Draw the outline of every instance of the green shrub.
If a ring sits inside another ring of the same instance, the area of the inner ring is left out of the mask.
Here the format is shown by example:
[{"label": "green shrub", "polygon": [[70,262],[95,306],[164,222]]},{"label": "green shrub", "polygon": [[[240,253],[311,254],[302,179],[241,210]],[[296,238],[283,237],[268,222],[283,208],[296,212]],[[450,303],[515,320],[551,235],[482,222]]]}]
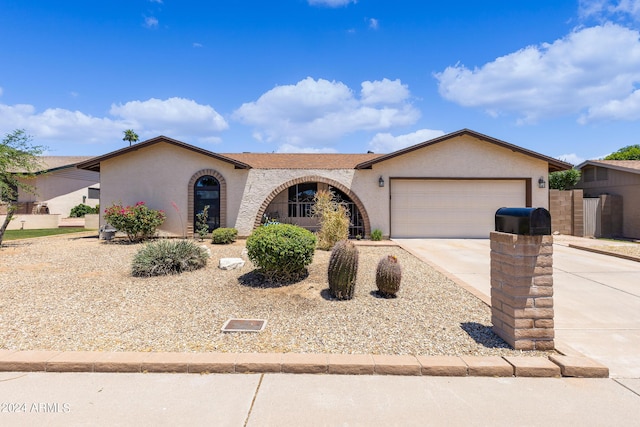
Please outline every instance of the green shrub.
[{"label": "green shrub", "polygon": [[208,213],[209,205],[205,205],[202,212],[196,214],[196,230],[199,236],[201,242],[206,238],[209,233],[208,217]]},{"label": "green shrub", "polygon": [[350,240],[341,240],[335,244],[331,252],[328,269],[328,280],[330,292],[333,297],[340,300],[347,300],[352,299],[354,294],[358,267],[358,249]]},{"label": "green shrub", "polygon": [[91,207],[85,204],[79,204],[72,208],[70,212],[70,217],[78,218],[83,217],[87,214],[95,214],[99,213],[99,205],[94,208]]},{"label": "green shrub", "polygon": [[389,255],[380,259],[380,260],[377,266],[376,275],[376,284],[380,295],[386,298],[395,298],[396,294],[399,290],[402,276],[402,271],[396,256]]},{"label": "green shrub", "polygon": [[294,281],[302,277],[306,272],[306,266],[312,263],[316,244],[316,235],[305,229],[291,224],[273,224],[256,228],[246,242],[247,254],[249,258],[261,271],[268,279],[283,282]]},{"label": "green shrub", "polygon": [[144,202],[139,202],[134,206],[128,206],[124,207],[120,204],[115,203],[110,207],[106,209],[104,215],[105,221],[119,231],[126,233],[128,238],[132,242],[149,238],[154,236],[158,227],[163,223],[166,218],[166,214],[162,210],[158,211],[150,209],[145,206]]},{"label": "green shrub", "polygon": [[318,244],[318,249],[326,250],[330,250],[338,241],[347,239],[349,235],[350,218],[346,206],[338,201],[333,193],[329,191],[322,190],[317,192],[314,198],[314,204],[312,208],[312,215],[319,218],[320,228],[317,234]]},{"label": "green shrub", "polygon": [[186,271],[190,271],[202,268],[206,265],[208,258],[208,254],[205,249],[196,245],[193,241],[185,240],[159,240],[144,245],[137,253],[134,257],[132,265],[132,276],[144,277],[175,274]]},{"label": "green shrub", "polygon": [[382,231],[378,229],[374,229],[371,233],[371,240],[374,241],[378,241],[382,240]]},{"label": "green shrub", "polygon": [[236,239],[238,233],[237,229],[233,228],[216,228],[212,233],[212,244],[228,244],[233,243]]}]

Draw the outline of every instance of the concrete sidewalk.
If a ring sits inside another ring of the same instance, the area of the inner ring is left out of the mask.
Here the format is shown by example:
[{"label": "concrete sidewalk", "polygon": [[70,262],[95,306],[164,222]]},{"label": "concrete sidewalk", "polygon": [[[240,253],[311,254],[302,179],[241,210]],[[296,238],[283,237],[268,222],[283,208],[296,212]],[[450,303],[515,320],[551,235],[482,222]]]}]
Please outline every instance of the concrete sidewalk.
[{"label": "concrete sidewalk", "polygon": [[[570,347],[610,368],[610,377],[625,378],[640,378],[640,263],[605,255],[570,248],[562,239],[557,239],[562,243],[554,244],[554,300],[556,345]],[[487,302],[490,295],[490,248],[488,239],[406,239],[397,241],[400,245],[428,263],[444,272],[457,281],[466,283]],[[583,239],[585,244],[594,245],[592,239]],[[580,238],[574,238],[570,241],[575,243]]]},{"label": "concrete sidewalk", "polygon": [[525,425],[565,426],[635,425],[640,417],[640,380],[557,378],[458,378],[436,377],[281,374],[249,374],[237,375],[61,373],[0,373],[0,424],[11,426],[47,425],[52,426],[82,425],[87,426],[181,425],[252,426],[362,426],[393,425],[502,426]]}]

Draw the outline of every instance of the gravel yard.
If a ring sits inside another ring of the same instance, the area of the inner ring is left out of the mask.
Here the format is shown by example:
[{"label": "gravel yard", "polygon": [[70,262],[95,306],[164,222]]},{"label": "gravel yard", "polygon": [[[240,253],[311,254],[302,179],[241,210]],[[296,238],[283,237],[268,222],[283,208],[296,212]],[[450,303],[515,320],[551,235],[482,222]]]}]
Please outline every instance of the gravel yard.
[{"label": "gravel yard", "polygon": [[638,258],[640,258],[640,244],[635,244],[621,245],[617,245],[597,246],[596,248],[600,250],[631,256]]},{"label": "gravel yard", "polygon": [[[264,286],[249,261],[242,270],[223,271],[217,268],[219,257],[241,257],[244,241],[225,246],[203,243],[213,252],[207,268],[175,276],[136,278],[130,275],[131,258],[142,245],[105,243],[94,237],[58,236],[38,239],[8,242],[0,250],[0,348],[20,350],[49,350],[236,352],[360,353],[379,354],[448,355],[540,355],[540,352],[523,352],[512,350],[490,330],[490,309],[479,300],[433,269],[398,247],[361,247],[355,298],[349,301],[334,301],[329,298],[325,276],[330,252],[317,251],[307,279],[287,286]],[[378,260],[386,254],[396,255],[403,268],[402,285],[397,299],[380,299],[375,293],[375,270]],[[260,333],[222,333],[219,328],[230,317],[268,319],[266,329]]]}]

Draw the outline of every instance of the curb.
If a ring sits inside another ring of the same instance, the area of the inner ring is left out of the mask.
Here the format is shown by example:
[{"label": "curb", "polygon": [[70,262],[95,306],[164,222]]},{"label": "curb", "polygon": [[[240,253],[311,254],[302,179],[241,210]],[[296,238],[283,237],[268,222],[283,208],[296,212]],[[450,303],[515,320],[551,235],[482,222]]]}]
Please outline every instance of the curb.
[{"label": "curb", "polygon": [[605,378],[610,374],[608,368],[584,356],[551,355],[547,357],[509,356],[422,356],[398,355],[330,354],[268,353],[221,353],[137,352],[45,351],[30,350],[24,351],[0,350],[0,372],[76,372],[141,373],[280,373],[370,375],[441,376],[470,377],[474,376],[493,377],[558,377]]},{"label": "curb", "polygon": [[568,247],[571,248],[587,251],[604,255],[606,255],[637,262],[640,262],[640,258],[634,256],[608,251],[601,250],[596,248],[577,245],[572,244],[568,244]]}]

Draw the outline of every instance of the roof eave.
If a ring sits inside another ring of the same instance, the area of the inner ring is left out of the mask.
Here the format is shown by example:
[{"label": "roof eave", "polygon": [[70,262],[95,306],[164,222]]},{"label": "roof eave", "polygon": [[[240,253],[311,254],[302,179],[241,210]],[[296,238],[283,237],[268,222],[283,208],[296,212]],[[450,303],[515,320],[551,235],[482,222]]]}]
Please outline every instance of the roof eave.
[{"label": "roof eave", "polygon": [[372,160],[356,165],[355,169],[371,169],[373,165],[410,152],[466,134],[509,149],[547,162],[549,166],[549,172],[559,171],[571,169],[573,165],[512,144],[506,142],[480,133],[466,128],[461,130],[438,137],[388,154]]},{"label": "roof eave", "polygon": [[101,162],[114,158],[132,151],[136,151],[142,148],[150,146],[161,142],[165,142],[177,146],[229,163],[233,165],[235,169],[251,169],[250,165],[203,149],[174,139],[163,136],[159,136],[112,152],[107,154],[90,159],[84,162],[79,163],[75,166],[81,169],[90,170],[100,172],[100,166]]},{"label": "roof eave", "polygon": [[590,166],[604,167],[615,170],[636,174],[640,174],[640,170],[632,168],[627,168],[622,166],[614,165],[593,160],[588,160],[576,166],[576,169],[581,169],[585,166],[592,165]]}]

